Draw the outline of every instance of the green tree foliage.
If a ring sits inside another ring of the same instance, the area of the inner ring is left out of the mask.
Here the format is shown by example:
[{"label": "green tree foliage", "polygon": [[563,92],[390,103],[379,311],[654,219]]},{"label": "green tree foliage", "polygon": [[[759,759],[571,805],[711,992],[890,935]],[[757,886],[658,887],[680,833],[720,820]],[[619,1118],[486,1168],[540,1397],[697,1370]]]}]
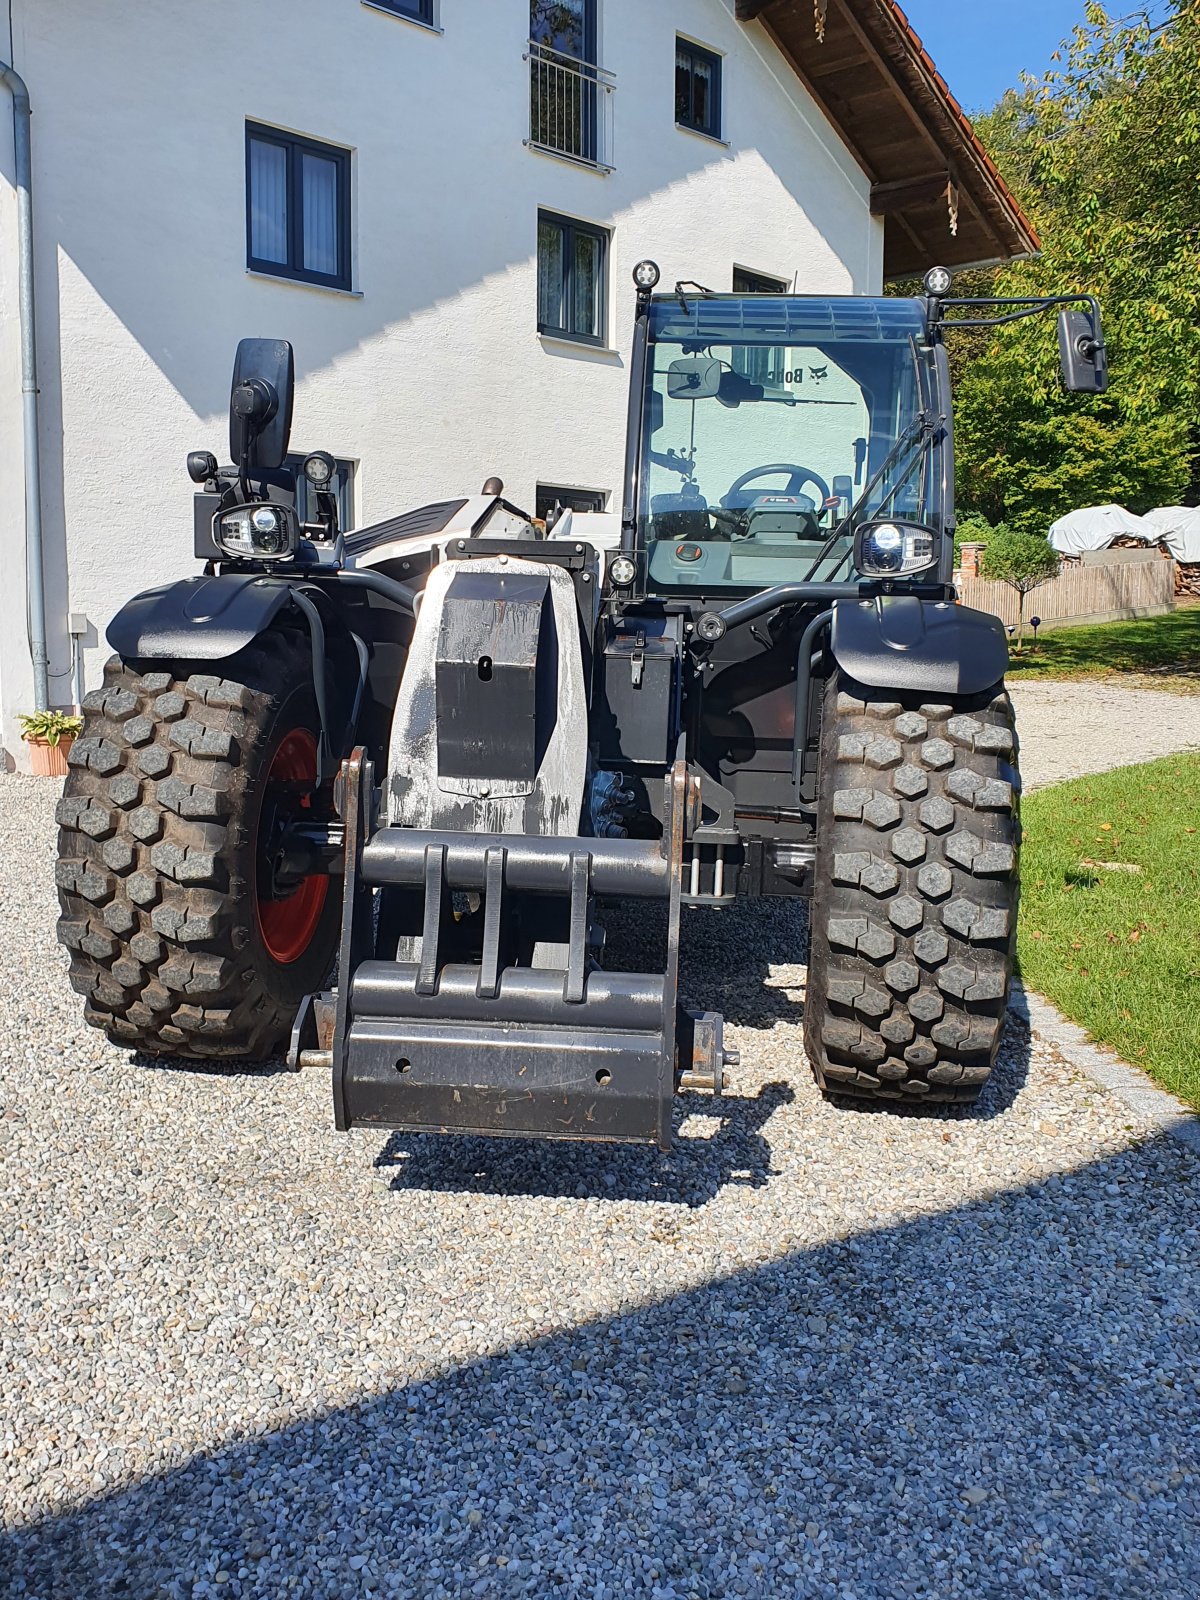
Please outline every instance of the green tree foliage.
[{"label": "green tree foliage", "polygon": [[1047,76],[1008,93],[978,130],[1043,237],[1042,258],[959,280],[957,292],[1025,295],[1092,292],[1102,301],[1112,384],[1105,397],[1072,396],[1061,390],[1055,337],[1038,321],[1020,322],[991,334],[955,334],[951,352],[957,378],[959,496],[963,509],[1041,535],[1056,516],[1081,505],[1119,502],[1136,511],[1178,501],[1197,489],[1200,464],[1200,0],[1169,0],[1157,15],[1112,20],[1099,4],[1088,4],[1086,25],[1076,30]]},{"label": "green tree foliage", "polygon": [[1025,601],[1028,594],[1058,575],[1061,558],[1044,537],[1005,528],[996,529],[988,539],[982,558],[982,572],[985,577],[1006,582],[1018,593],[1017,650],[1022,648],[1025,619]]}]

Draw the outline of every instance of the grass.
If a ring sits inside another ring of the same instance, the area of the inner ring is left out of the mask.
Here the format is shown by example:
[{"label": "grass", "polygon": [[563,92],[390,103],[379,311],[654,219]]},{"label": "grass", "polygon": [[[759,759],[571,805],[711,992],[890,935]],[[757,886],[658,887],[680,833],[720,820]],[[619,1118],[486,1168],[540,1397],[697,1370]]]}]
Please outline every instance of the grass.
[{"label": "grass", "polygon": [[1023,803],[1022,899],[1018,943],[1022,978],[1100,1042],[1143,1069],[1161,1085],[1200,1110],[1200,755],[1179,755],[1145,765],[1125,768],[1037,791]]},{"label": "grass", "polygon": [[[1008,676],[1011,680],[1104,678],[1116,673],[1140,674],[1157,686],[1190,693],[1200,693],[1200,605],[1191,603],[1163,616],[1130,621],[1057,628],[1033,640],[1027,632],[1023,651],[1012,650]],[[1036,615],[1036,592],[1028,608]]]}]

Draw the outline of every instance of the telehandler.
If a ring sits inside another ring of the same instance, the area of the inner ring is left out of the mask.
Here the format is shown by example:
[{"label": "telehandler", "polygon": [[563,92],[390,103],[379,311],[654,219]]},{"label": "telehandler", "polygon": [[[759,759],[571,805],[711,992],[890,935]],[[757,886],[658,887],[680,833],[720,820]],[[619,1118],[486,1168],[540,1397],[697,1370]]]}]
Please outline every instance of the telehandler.
[{"label": "telehandler", "polygon": [[[958,605],[952,583],[954,484],[948,333],[1056,309],[1065,386],[1097,394],[1108,380],[1095,300],[957,301],[940,267],[913,298],[717,294],[687,282],[660,294],[657,266],[638,264],[623,511],[616,531],[568,512],[547,528],[506,501],[501,484],[352,533],[339,529],[327,454],[285,470],[294,383],[291,347],[281,340],[243,340],[232,377],[229,466],[194,452],[196,576],[135,596],[111,622],[104,685],[89,695],[59,814],[60,933],[88,1019],[117,1043],[153,1055],[257,1061],[285,1049],[291,1064],[330,1071],[336,1126],[640,1142],[668,1149],[677,1090],[721,1090],[731,1061],[719,1014],[685,1011],[678,1001],[681,918],[768,896],[812,898],[804,1039],[823,1091],[902,1104],[975,1099],[993,1067],[1009,988],[1017,905],[1019,783],[1004,629],[996,617]],[[660,901],[661,955],[651,972],[605,966],[604,908],[627,900]]]}]

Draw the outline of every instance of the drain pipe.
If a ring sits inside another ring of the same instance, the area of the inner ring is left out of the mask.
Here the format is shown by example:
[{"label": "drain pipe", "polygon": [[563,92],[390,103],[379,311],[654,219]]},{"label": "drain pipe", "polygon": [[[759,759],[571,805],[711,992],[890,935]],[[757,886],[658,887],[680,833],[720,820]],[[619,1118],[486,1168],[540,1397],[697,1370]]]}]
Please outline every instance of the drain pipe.
[{"label": "drain pipe", "polygon": [[48,665],[45,613],[35,320],[32,203],[32,171],[30,129],[31,111],[28,91],[22,77],[10,66],[0,60],[0,80],[12,93],[19,258],[19,312],[21,351],[26,517],[26,577],[28,638],[34,677],[35,711],[49,708]]}]

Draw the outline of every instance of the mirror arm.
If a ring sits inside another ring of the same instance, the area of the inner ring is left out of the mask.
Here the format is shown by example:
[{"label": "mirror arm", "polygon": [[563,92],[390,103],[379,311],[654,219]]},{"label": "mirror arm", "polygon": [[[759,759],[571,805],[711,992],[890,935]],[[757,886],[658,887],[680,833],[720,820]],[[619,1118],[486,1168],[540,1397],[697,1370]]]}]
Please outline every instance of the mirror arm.
[{"label": "mirror arm", "polygon": [[1019,308],[995,317],[981,318],[951,319],[935,314],[931,315],[931,327],[950,329],[965,329],[995,327],[1011,323],[1065,306],[1082,305],[1088,308],[1095,326],[1099,326],[1100,309],[1097,297],[1090,295],[1071,295],[1050,297],[988,297],[949,299],[937,302],[935,311],[940,312],[946,308],[993,307],[1009,306]]}]

